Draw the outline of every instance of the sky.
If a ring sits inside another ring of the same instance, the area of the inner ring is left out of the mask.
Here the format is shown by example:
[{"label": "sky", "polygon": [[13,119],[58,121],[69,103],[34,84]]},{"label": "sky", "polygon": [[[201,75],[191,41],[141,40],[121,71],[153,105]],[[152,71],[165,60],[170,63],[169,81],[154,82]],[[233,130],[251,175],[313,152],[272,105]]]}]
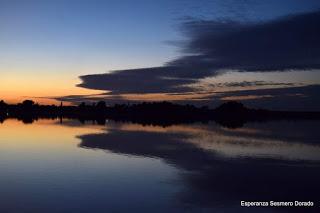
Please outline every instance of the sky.
[{"label": "sky", "polygon": [[61,101],[76,104],[83,101],[107,100],[110,104],[119,102],[154,101],[168,100],[199,105],[214,105],[227,100],[240,100],[251,106],[279,109],[306,110],[320,110],[319,90],[320,48],[318,24],[320,20],[320,2],[316,0],[305,1],[297,0],[269,1],[237,0],[163,0],[159,1],[145,0],[132,1],[128,0],[0,0],[0,98],[10,103],[15,103],[25,99],[32,99],[43,104],[57,103]]}]

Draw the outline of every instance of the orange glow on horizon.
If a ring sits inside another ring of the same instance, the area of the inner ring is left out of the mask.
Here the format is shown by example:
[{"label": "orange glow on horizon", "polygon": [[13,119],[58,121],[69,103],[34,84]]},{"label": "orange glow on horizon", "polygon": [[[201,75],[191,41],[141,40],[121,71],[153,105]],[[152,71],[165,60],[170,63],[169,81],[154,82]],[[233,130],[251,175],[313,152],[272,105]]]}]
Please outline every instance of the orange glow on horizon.
[{"label": "orange glow on horizon", "polygon": [[[14,104],[24,101],[22,100],[30,99],[40,104],[57,104],[61,103],[53,98],[56,97],[61,97],[71,95],[87,95],[98,94],[102,92],[100,91],[87,89],[75,86],[79,83],[79,79],[68,78],[67,76],[64,78],[58,79],[58,77],[51,76],[41,77],[30,76],[17,78],[10,78],[5,76],[0,87],[0,100],[3,100],[10,104]],[[66,102],[66,105],[71,104]]]},{"label": "orange glow on horizon", "polygon": [[[230,96],[219,98],[217,95],[229,92],[247,90],[254,90],[272,88],[290,87],[292,86],[276,85],[264,85],[238,86],[228,86],[223,84],[226,82],[234,82],[241,81],[253,81],[261,79],[261,76],[275,76],[279,77],[279,73],[259,74],[230,72],[220,76],[201,79],[196,83],[189,85],[195,92],[175,93],[159,93],[125,94],[111,95],[105,94],[107,91],[88,89],[75,86],[80,83],[80,79],[76,76],[80,74],[65,72],[65,74],[49,73],[44,74],[39,71],[23,70],[25,72],[23,75],[17,71],[13,71],[12,73],[7,72],[1,77],[0,92],[0,100],[3,100],[8,103],[15,104],[27,99],[30,99],[40,104],[50,105],[52,104],[59,105],[60,101],[55,100],[55,98],[73,95],[90,95],[91,100],[119,100],[119,102],[123,102],[123,100],[130,101],[188,101],[192,102],[203,101],[210,101],[215,99],[215,97],[224,101],[235,100],[239,101],[256,99],[268,97],[273,98],[269,96],[233,96],[230,92]],[[65,101],[63,105],[72,105],[72,103]],[[237,81],[234,79],[238,77]],[[302,86],[302,84],[296,86]]]}]

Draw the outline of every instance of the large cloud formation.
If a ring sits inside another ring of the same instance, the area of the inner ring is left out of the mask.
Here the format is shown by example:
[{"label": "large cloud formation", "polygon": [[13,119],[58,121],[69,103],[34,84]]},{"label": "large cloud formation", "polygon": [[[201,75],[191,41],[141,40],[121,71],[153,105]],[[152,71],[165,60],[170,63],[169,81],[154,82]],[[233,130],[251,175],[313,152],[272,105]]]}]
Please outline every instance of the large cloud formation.
[{"label": "large cloud formation", "polygon": [[82,83],[77,86],[92,89],[96,89],[109,91],[113,94],[176,92],[190,91],[192,89],[184,85],[191,84],[202,78],[218,74],[221,69],[235,69],[241,71],[282,71],[290,69],[316,69],[320,68],[320,11],[288,16],[268,22],[250,23],[237,22],[233,21],[191,20],[187,21],[182,25],[182,29],[188,39],[182,42],[178,42],[184,54],[184,56],[172,61],[161,67],[157,67],[128,70],[120,70],[109,73],[93,75],[80,76]]},{"label": "large cloud formation", "polygon": [[106,90],[110,90],[113,94],[130,93],[145,93],[176,92],[181,92],[189,89],[180,86],[187,84],[194,83],[196,79],[178,77],[180,72],[182,73],[179,67],[168,67],[159,67],[147,68],[135,69],[116,71],[111,73],[105,74],[99,74],[80,76],[80,77],[83,82],[77,86],[91,89]]},{"label": "large cloud formation", "polygon": [[249,71],[265,71],[295,69],[311,69],[320,67],[320,40],[319,42],[320,29],[319,25],[320,21],[320,11],[311,13],[289,16],[269,22],[253,23],[246,24],[229,21],[188,21],[182,28],[191,39],[184,44],[183,51],[197,56],[183,57],[170,63],[176,65],[199,65],[206,68],[214,67],[231,68]]}]

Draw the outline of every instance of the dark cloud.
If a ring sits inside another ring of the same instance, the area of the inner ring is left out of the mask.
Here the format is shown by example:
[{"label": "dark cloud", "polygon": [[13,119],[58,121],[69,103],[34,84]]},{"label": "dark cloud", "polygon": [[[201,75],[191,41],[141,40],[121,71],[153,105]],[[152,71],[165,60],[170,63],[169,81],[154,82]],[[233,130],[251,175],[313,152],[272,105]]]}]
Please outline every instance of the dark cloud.
[{"label": "dark cloud", "polygon": [[267,22],[249,23],[230,21],[222,20],[224,21],[188,20],[182,25],[182,29],[188,39],[183,42],[178,42],[184,54],[184,56],[172,61],[161,67],[144,68],[128,70],[120,70],[109,73],[93,75],[80,76],[82,83],[77,86],[87,88],[111,91],[113,94],[128,93],[190,92],[191,88],[184,85],[193,83],[204,77],[217,75],[221,69],[234,69],[242,71],[281,71],[291,69],[299,69],[303,70],[320,68],[320,30],[319,26],[320,20],[320,11],[308,13],[289,16]]},{"label": "dark cloud", "polygon": [[196,55],[196,58],[186,56],[169,63],[170,65],[200,64],[206,67],[217,67],[239,69],[249,71],[263,71],[274,70],[297,69],[308,69],[320,67],[320,39],[319,41],[320,31],[319,25],[320,19],[320,11],[310,13],[289,16],[272,21],[256,23],[240,23],[232,21],[188,21],[183,25],[183,29],[189,38],[183,47],[183,52],[186,53]]},{"label": "dark cloud", "polygon": [[[102,90],[111,91],[112,94],[131,93],[149,93],[172,92],[180,92],[188,90],[192,90],[189,88],[185,88],[181,86],[187,84],[196,82],[196,80],[192,78],[185,73],[180,71],[180,67],[166,67],[160,67],[146,68],[127,70],[121,70],[106,74],[102,74],[79,76],[83,82],[77,86],[86,88]],[[185,74],[181,77],[180,74]]]}]

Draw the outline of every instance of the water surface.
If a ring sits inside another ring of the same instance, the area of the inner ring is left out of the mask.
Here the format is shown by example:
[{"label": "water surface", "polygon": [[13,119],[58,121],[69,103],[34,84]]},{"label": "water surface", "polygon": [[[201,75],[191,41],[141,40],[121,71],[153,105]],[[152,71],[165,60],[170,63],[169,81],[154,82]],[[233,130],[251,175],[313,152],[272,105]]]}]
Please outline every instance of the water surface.
[{"label": "water surface", "polygon": [[[300,200],[305,201],[312,200],[318,205],[320,172],[320,121],[281,121],[261,123],[247,123],[242,128],[231,129],[220,126],[213,122],[205,124],[200,123],[175,125],[166,127],[152,126],[143,126],[138,124],[109,122],[104,125],[96,125],[92,123],[83,124],[76,120],[65,120],[61,123],[57,120],[40,120],[28,125],[13,119],[9,119],[0,124],[0,212],[211,212],[215,211],[222,212],[249,211],[240,205],[240,200],[257,201],[271,200],[288,201]],[[283,208],[264,208],[258,210],[267,212],[288,211]]]}]

